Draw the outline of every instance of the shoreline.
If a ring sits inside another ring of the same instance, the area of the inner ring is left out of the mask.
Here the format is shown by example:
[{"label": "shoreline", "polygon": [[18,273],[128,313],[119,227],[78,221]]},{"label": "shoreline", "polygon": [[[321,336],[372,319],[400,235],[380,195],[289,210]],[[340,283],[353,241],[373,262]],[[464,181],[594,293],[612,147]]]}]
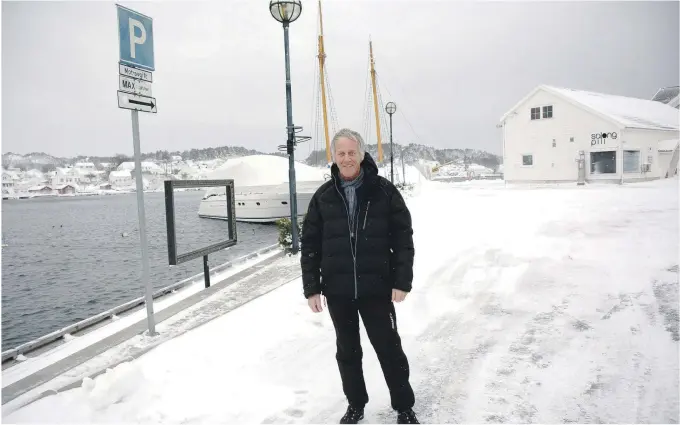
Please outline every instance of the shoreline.
[{"label": "shoreline", "polygon": [[[25,192],[12,195],[2,195],[2,200],[23,200],[41,198],[68,198],[86,196],[105,196],[127,194],[132,194],[136,193],[136,189],[114,190],[99,189],[101,190],[89,192],[79,192],[64,194],[52,193],[48,194],[30,193]],[[146,193],[164,193],[164,188],[157,189],[147,189],[142,192]],[[174,190],[177,192],[204,190],[204,188],[184,188]]]}]

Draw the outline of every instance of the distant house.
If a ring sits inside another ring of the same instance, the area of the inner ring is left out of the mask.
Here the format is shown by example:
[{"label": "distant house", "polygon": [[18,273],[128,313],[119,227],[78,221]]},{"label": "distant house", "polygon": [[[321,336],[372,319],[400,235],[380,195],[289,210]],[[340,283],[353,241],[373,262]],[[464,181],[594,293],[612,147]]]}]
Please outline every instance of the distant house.
[{"label": "distant house", "polygon": [[[156,164],[152,162],[146,161],[141,161],[141,167],[142,173],[151,174],[162,174],[166,171],[160,167]],[[123,162],[118,166],[117,171],[122,171],[126,170],[131,171],[135,169],[135,162]]]},{"label": "distant house", "polygon": [[75,164],[75,168],[78,168],[88,170],[95,170],[95,166],[94,163],[90,162],[80,162]]},{"label": "distant house", "polygon": [[60,186],[70,184],[79,184],[83,180],[83,176],[84,172],[79,171],[78,169],[68,168],[62,168],[58,167],[55,172],[51,179],[51,184],[55,186]]},{"label": "distant house", "polygon": [[34,186],[29,188],[27,192],[34,194],[52,194],[53,191],[51,187],[39,185],[40,186]]},{"label": "distant house", "polygon": [[53,187],[53,189],[58,192],[57,193],[61,195],[68,194],[73,194],[76,192],[76,188],[74,186],[70,185],[60,185],[62,186],[57,186]]},{"label": "distant house", "polygon": [[3,171],[2,174],[2,193],[4,194],[11,193],[14,191],[15,185],[14,173]]},{"label": "distant house", "polygon": [[134,181],[131,174],[129,170],[122,170],[120,171],[111,171],[109,178],[109,182],[112,186],[117,187],[125,187],[133,185]]}]

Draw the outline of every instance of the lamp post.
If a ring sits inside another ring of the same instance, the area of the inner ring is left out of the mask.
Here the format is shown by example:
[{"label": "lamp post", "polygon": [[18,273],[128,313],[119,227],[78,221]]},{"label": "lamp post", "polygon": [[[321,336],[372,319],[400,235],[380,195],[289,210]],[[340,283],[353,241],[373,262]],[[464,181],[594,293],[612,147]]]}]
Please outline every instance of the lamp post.
[{"label": "lamp post", "polygon": [[285,67],[286,83],[287,130],[287,141],[286,148],[289,158],[289,184],[290,198],[291,220],[292,252],[297,253],[299,249],[299,245],[297,223],[297,207],[296,184],[294,155],[295,141],[295,130],[292,118],[292,103],[290,71],[289,40],[289,24],[294,21],[300,16],[302,7],[300,0],[271,0],[269,5],[270,11],[275,20],[283,24],[284,34]]},{"label": "lamp post", "polygon": [[392,117],[392,116],[396,111],[396,104],[393,102],[388,102],[386,106],[386,111],[389,115],[390,119],[390,145],[391,153],[390,151],[391,169],[391,182],[394,183],[393,161],[394,157],[393,152]]}]

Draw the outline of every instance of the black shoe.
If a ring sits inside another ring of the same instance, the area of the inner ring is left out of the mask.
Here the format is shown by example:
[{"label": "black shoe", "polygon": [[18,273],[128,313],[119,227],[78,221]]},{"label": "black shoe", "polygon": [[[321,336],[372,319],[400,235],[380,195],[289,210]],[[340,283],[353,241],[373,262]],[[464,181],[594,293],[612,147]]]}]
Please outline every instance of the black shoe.
[{"label": "black shoe", "polygon": [[407,409],[409,410],[400,411],[398,414],[397,423],[400,424],[419,424],[418,420],[413,410],[411,409]]},{"label": "black shoe", "polygon": [[361,421],[364,417],[364,408],[357,408],[349,405],[346,412],[339,422],[341,424],[357,424],[360,419]]}]

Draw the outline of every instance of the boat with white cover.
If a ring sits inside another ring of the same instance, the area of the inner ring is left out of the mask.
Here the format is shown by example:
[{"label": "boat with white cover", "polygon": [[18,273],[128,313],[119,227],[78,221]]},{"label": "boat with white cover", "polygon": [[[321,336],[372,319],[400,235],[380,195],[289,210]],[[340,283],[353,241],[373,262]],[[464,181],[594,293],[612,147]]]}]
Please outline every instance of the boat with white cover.
[{"label": "boat with white cover", "polygon": [[[235,188],[235,204],[236,222],[270,223],[285,217],[290,217],[290,195],[288,179],[288,158],[271,155],[252,155],[228,160],[226,164],[209,174],[209,179],[233,179]],[[298,209],[298,216],[302,217],[306,214],[311,198],[316,191],[330,176],[330,170],[309,166],[296,161],[296,189]],[[200,203],[198,217],[227,220],[226,190],[222,187],[208,188]]]},{"label": "boat with white cover", "polygon": [[[235,203],[236,221],[258,223],[270,223],[282,218],[290,218],[290,194],[287,182],[277,185],[242,187],[236,187],[235,194]],[[198,217],[227,220],[227,213],[226,194],[223,188],[210,188],[200,203]],[[298,216],[302,217],[306,214],[311,198],[323,181],[298,182],[296,189],[298,210]]]}]

